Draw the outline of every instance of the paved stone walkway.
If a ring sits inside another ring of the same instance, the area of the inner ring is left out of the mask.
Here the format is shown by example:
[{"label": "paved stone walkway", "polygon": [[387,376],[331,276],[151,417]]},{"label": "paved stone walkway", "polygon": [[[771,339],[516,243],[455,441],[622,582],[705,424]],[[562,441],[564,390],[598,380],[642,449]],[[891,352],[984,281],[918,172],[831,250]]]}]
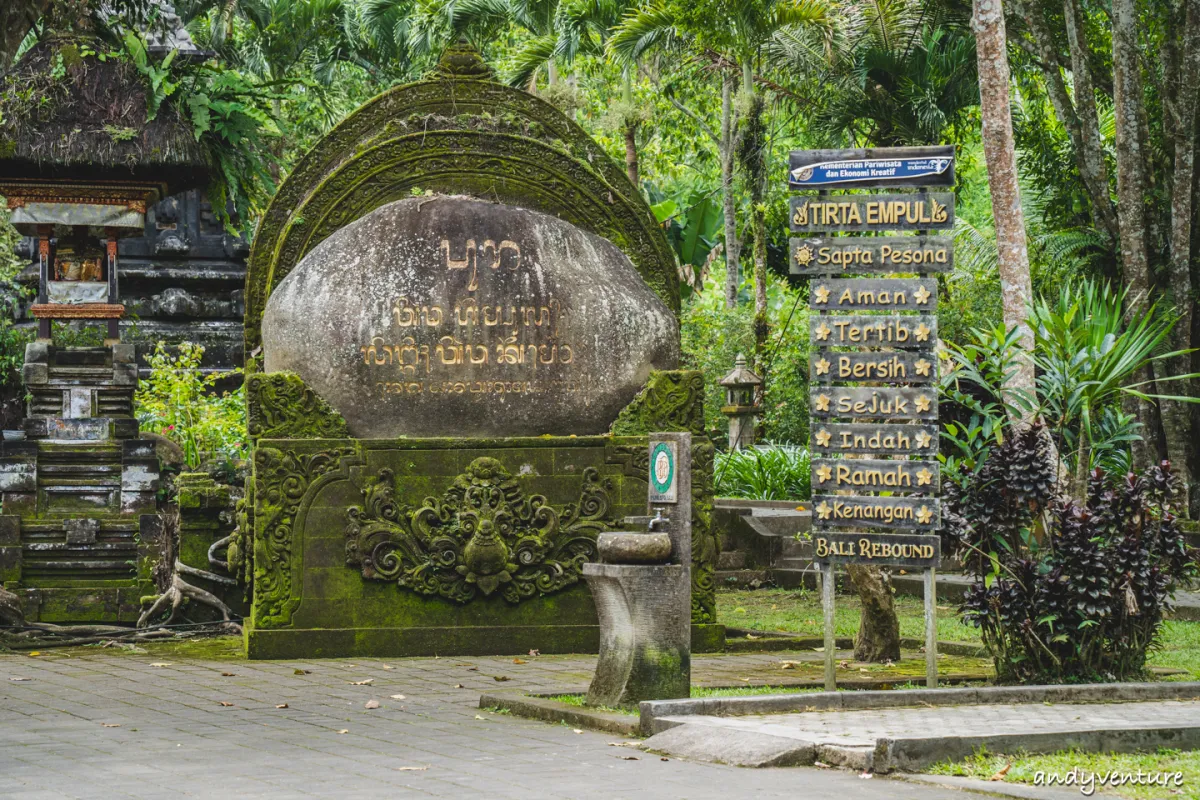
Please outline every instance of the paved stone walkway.
[{"label": "paved stone walkway", "polygon": [[[187,660],[99,651],[73,657],[0,655],[0,797],[21,800],[60,798],[354,798],[645,798],[804,798],[939,800],[971,797],[955,790],[916,786],[882,778],[862,780],[853,772],[811,769],[749,770],[661,758],[630,748],[609,746],[614,736],[487,713],[476,708],[481,691],[499,688],[550,691],[578,690],[589,681],[594,656],[537,656],[515,665],[511,658],[245,662]],[[715,682],[737,681],[758,667],[777,670],[781,654],[696,656],[696,677]],[[369,700],[379,701],[379,709],[365,709]]]}]

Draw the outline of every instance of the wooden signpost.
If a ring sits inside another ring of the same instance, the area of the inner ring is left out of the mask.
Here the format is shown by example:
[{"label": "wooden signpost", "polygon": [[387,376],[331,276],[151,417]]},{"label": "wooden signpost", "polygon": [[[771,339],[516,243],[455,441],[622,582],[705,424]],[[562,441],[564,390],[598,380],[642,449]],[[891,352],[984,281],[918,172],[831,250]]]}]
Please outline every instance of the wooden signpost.
[{"label": "wooden signpost", "polygon": [[[926,233],[950,230],[954,221],[954,147],[928,147],[793,151],[787,179],[791,188],[819,193],[792,196],[789,210],[791,274],[810,276],[811,358],[813,533],[814,561],[820,565],[825,629],[825,688],[835,690],[834,583],[835,564],[860,564],[918,569],[924,572],[927,686],[937,686],[937,662],[935,573],[940,557],[940,523],[938,444],[937,287],[935,275],[953,268],[953,238]],[[829,194],[842,190],[887,189],[888,193]]]}]

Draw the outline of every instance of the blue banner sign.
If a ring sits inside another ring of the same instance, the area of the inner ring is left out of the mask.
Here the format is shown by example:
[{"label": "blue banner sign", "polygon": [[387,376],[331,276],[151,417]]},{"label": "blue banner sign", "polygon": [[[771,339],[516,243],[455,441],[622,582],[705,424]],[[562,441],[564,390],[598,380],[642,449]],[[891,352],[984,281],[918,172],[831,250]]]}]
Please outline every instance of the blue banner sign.
[{"label": "blue banner sign", "polygon": [[788,178],[789,186],[794,189],[849,188],[875,188],[909,186],[952,186],[954,182],[954,154],[952,146],[902,148],[873,148],[849,150],[820,150],[794,151],[791,155]]}]

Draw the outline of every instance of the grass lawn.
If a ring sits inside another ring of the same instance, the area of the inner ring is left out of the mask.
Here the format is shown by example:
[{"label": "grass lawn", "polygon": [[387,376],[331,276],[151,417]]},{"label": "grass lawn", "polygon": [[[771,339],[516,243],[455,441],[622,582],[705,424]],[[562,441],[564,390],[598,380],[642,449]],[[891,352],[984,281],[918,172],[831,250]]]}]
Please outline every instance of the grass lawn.
[{"label": "grass lawn", "polygon": [[[963,762],[949,762],[933,766],[928,771],[936,774],[972,777],[987,780],[1011,763],[1003,779],[1009,783],[1033,784],[1038,771],[1066,776],[1077,768],[1079,778],[1087,779],[1089,773],[1095,773],[1097,794],[1109,794],[1141,800],[1156,800],[1160,798],[1200,798],[1200,751],[1160,750],[1154,753],[1110,754],[1063,752],[1050,755],[1026,755],[1008,756],[983,752]],[[1135,775],[1139,772],[1157,774],[1158,779],[1167,783],[1166,773],[1182,773],[1182,785],[1177,787],[1172,779],[1167,785],[1139,786],[1127,784],[1115,789],[1104,788],[1099,785],[1100,776],[1115,773]],[[1077,786],[1057,787],[1059,791],[1079,791]]]},{"label": "grass lawn", "polygon": [[[728,626],[749,629],[793,632],[816,637],[823,636],[822,612],[819,594],[814,591],[775,589],[721,590],[717,596],[718,621]],[[1188,670],[1191,680],[1200,680],[1200,621],[1167,621],[1164,625],[1161,646],[1150,655],[1150,666]],[[980,639],[975,628],[962,624],[955,604],[937,606],[939,640],[979,644]],[[919,598],[898,595],[895,600],[900,620],[901,636],[924,638],[923,603]],[[835,624],[837,636],[853,637],[858,630],[860,606],[857,596],[837,595]],[[1200,798],[1200,786],[1196,797]]]}]

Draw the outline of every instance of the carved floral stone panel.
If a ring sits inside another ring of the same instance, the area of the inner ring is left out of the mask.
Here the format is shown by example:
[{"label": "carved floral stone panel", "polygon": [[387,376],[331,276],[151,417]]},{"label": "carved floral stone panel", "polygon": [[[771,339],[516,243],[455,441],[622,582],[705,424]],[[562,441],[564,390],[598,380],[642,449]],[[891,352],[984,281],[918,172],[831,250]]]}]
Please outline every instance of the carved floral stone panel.
[{"label": "carved floral stone panel", "polygon": [[596,538],[600,531],[618,528],[618,520],[611,514],[610,486],[593,467],[583,471],[579,501],[559,507],[551,506],[543,495],[525,495],[520,484],[497,459],[483,456],[474,460],[440,498],[427,497],[418,507],[397,501],[397,479],[391,469],[381,469],[377,477],[364,479],[361,485],[363,504],[347,509],[346,564],[361,569],[364,579],[394,582],[402,589],[464,603],[497,593],[511,603],[555,592],[579,582],[583,564],[596,559]]}]

